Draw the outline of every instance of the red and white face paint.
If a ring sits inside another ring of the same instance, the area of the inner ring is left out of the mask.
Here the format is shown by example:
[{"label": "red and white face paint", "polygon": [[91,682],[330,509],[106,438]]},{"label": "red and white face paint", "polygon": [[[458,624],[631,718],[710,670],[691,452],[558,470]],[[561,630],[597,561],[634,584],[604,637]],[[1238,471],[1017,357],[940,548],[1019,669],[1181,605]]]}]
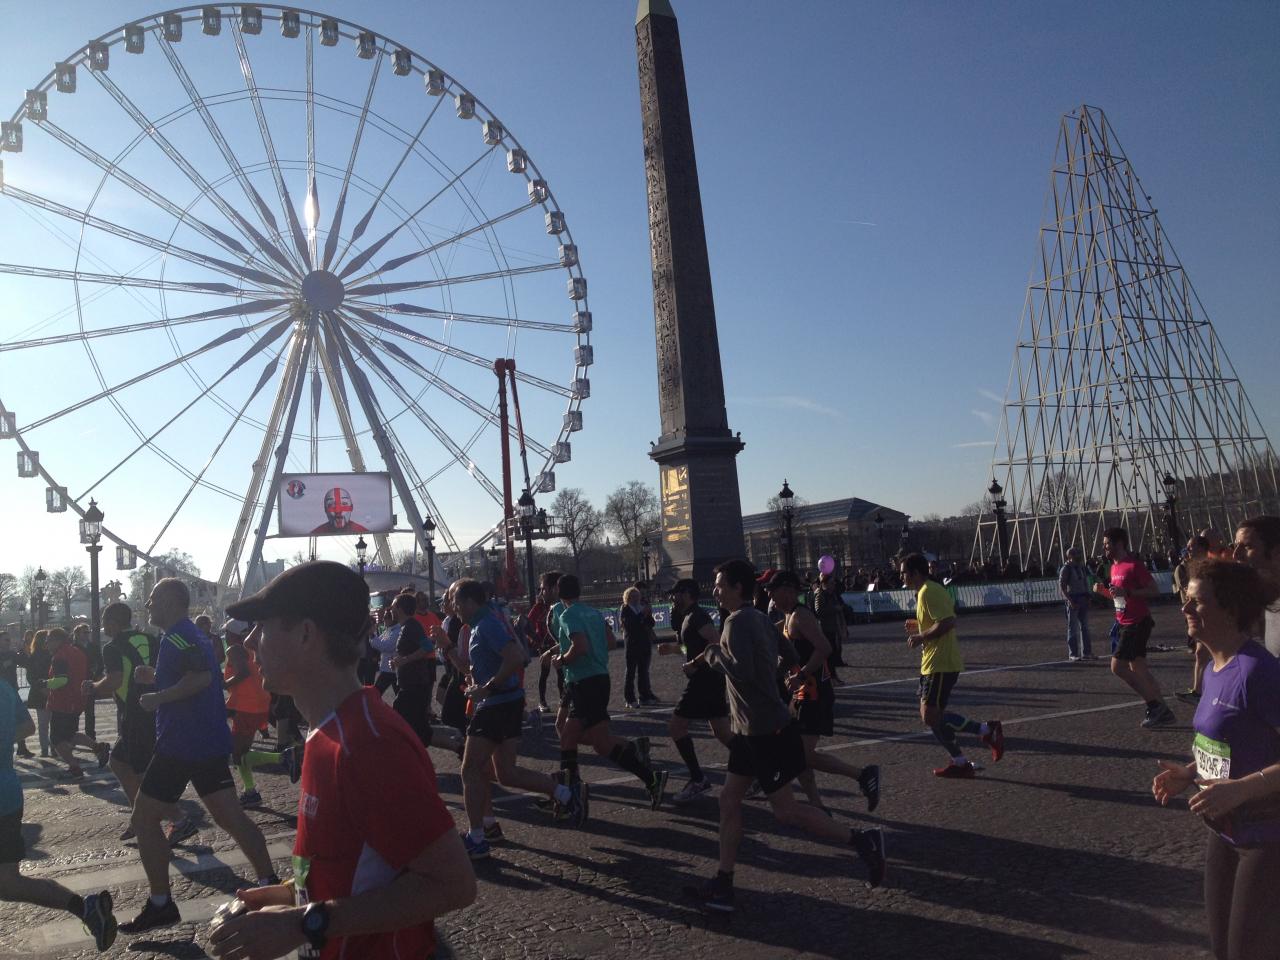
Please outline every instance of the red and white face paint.
[{"label": "red and white face paint", "polygon": [[324,510],[329,521],[335,528],[342,529],[350,523],[353,510],[353,504],[349,492],[342,488],[336,487],[326,491],[324,502]]}]

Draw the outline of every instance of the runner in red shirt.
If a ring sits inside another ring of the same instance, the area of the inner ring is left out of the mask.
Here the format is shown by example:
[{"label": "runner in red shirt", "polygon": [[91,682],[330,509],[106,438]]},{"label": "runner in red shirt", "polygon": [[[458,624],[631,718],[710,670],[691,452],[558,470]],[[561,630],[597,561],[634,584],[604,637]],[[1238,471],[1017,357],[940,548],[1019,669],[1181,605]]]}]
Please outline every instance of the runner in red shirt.
[{"label": "runner in red shirt", "polygon": [[280,957],[300,947],[299,956],[332,960],[341,956],[373,960],[435,956],[434,919],[474,902],[476,881],[453,820],[439,798],[433,766],[413,729],[373,689],[361,686],[355,671],[369,625],[367,586],[357,574],[337,563],[321,561],[291,567],[260,592],[227,608],[230,616],[259,623],[245,644],[255,650],[268,691],[291,695],[311,727],[303,759],[293,880],[297,894],[287,885],[238,891],[250,911],[225,921],[211,933],[212,956],[255,959]]}]

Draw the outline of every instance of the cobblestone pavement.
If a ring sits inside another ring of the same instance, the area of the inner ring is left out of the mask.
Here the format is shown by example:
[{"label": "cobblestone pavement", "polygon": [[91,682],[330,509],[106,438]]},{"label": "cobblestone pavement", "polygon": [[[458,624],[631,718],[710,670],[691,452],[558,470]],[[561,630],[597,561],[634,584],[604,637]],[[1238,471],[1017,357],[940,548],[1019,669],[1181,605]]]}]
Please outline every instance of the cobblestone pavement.
[{"label": "cobblestone pavement", "polygon": [[[899,622],[855,626],[843,677],[854,685],[838,692],[837,734],[826,746],[854,763],[879,762],[885,792],[877,815],[869,818],[855,785],[820,774],[824,795],[837,816],[853,824],[881,823],[888,833],[889,873],[883,889],[865,890],[860,866],[848,850],[825,847],[774,825],[766,805],[750,803],[738,872],[738,913],[730,920],[708,917],[681,900],[681,887],[715,871],[718,811],[713,797],[651,813],[638,783],[607,763],[584,759],[584,774],[592,783],[592,819],[582,831],[555,825],[525,797],[501,795],[497,804],[508,840],[477,866],[481,892],[475,907],[446,918],[441,928],[458,958],[554,960],[605,957],[738,960],[884,958],[1186,958],[1207,956],[1200,888],[1204,830],[1185,808],[1159,809],[1148,792],[1157,759],[1189,753],[1191,708],[1171,700],[1190,672],[1177,610],[1158,606],[1155,641],[1177,649],[1151,654],[1152,666],[1180,721],[1156,732],[1140,729],[1141,705],[1108,671],[1106,661],[1066,663],[1058,610],[962,617],[959,632],[968,668],[952,699],[955,708],[976,718],[1005,717],[1009,754],[972,781],[939,781],[930,772],[946,755],[919,727],[915,695],[918,655],[904,646]],[[77,891],[112,890],[122,919],[133,915],[146,895],[135,847],[117,841],[127,817],[122,794],[106,771],[72,787],[49,779],[51,768],[19,759],[26,792],[27,874],[57,878]],[[111,954],[198,959],[211,911],[247,876],[244,858],[190,796],[183,802],[201,813],[201,831],[174,860],[183,924],[132,940],[122,935]],[[53,911],[0,903],[0,957],[77,958],[95,955],[77,922]],[[685,773],[665,732],[667,709],[621,710],[622,654],[613,654],[615,729],[626,736],[652,736],[655,761],[672,769],[672,791],[683,785]],[[262,773],[258,781],[267,806],[253,813],[283,871],[291,843],[296,793],[282,774]],[[539,734],[527,729],[522,750],[529,765],[552,769],[558,756],[550,723]],[[435,752],[441,791],[462,822],[458,762],[451,754]],[[683,682],[673,658],[654,657],[654,684],[664,704],[674,703]],[[718,781],[725,751],[702,730],[697,741],[700,757]],[[1106,613],[1098,610],[1092,623],[1106,653]],[[975,759],[982,748],[964,742]]]}]

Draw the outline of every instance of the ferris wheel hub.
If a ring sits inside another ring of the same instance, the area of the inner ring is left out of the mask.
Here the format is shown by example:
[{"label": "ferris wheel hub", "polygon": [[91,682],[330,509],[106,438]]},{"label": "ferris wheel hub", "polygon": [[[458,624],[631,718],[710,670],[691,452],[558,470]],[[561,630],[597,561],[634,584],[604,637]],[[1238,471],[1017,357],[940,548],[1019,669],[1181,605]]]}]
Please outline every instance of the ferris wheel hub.
[{"label": "ferris wheel hub", "polygon": [[323,270],[315,270],[305,276],[301,283],[301,295],[305,304],[312,310],[333,310],[342,304],[345,294],[345,288],[341,280],[331,272]]}]

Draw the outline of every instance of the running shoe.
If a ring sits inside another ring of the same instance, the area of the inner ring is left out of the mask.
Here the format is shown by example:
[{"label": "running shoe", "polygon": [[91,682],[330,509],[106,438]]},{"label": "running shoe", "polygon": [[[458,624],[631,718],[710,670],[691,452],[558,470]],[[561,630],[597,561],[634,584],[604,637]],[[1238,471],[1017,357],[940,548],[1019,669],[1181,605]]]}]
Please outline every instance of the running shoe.
[{"label": "running shoe", "polygon": [[59,774],[59,779],[75,782],[81,782],[86,779],[86,775],[81,767],[69,768]]},{"label": "running shoe", "polygon": [[569,802],[562,807],[575,827],[581,827],[589,817],[589,788],[585,782],[580,781],[570,786],[571,796]]},{"label": "running shoe", "polygon": [[638,704],[635,701],[627,700],[625,702],[625,707],[628,709],[633,710],[637,709]]},{"label": "running shoe", "polygon": [[950,779],[970,779],[974,778],[976,774],[976,770],[973,764],[966,761],[962,764],[951,763],[933,770],[934,775],[941,778]]},{"label": "running shoe", "polygon": [[116,938],[118,926],[116,919],[112,913],[113,903],[111,894],[104,890],[99,893],[86,895],[83,899],[84,907],[82,921],[86,929],[94,938],[95,944],[100,953],[110,947]]},{"label": "running shoe", "polygon": [[16,755],[21,758],[32,759],[35,755],[26,747],[25,743],[19,743],[15,750]]},{"label": "running shoe", "polygon": [[304,742],[288,747],[280,752],[283,764],[288,774],[291,783],[295,784],[299,782],[302,770],[305,748]]},{"label": "running shoe", "polygon": [[857,781],[862,792],[868,803],[867,813],[874,812],[878,805],[880,797],[880,769],[878,765],[873,764],[863,767]]},{"label": "running shoe", "polygon": [[260,792],[255,789],[247,790],[240,794],[239,801],[242,808],[250,808],[259,806],[262,802],[262,798]]},{"label": "running shoe", "polygon": [[546,701],[541,701],[538,709],[543,713],[551,713],[552,709]]},{"label": "running shoe", "polygon": [[492,824],[483,827],[484,837],[487,842],[492,843],[500,842],[505,839],[502,828],[500,823],[496,822]]},{"label": "running shoe", "polygon": [[165,839],[171,847],[176,846],[198,833],[198,828],[192,819],[188,816],[177,822],[170,824],[165,833]]},{"label": "running shoe", "polygon": [[1069,662],[1079,662],[1082,658],[1081,656],[1072,654],[1067,657]]},{"label": "running shoe", "polygon": [[[534,799],[535,806],[543,810],[548,810],[558,815],[560,805],[556,803],[553,797],[547,796],[539,796]],[[565,770],[561,769],[553,772],[551,776],[557,785],[565,784]]]},{"label": "running shoe", "polygon": [[541,732],[543,724],[543,719],[541,710],[534,708],[529,711],[527,715],[527,719],[530,729],[536,734]]},{"label": "running shoe", "polygon": [[658,698],[652,696],[648,697],[642,697],[639,703],[643,706],[653,706],[658,705],[662,702]]},{"label": "running shoe", "polygon": [[1148,709],[1141,725],[1146,728],[1151,728],[1176,722],[1176,716],[1166,704],[1161,703],[1158,707]]},{"label": "running shoe", "polygon": [[883,829],[878,827],[858,831],[856,845],[859,856],[867,866],[868,874],[866,885],[872,889],[880,886],[883,882],[886,870],[885,843],[885,835]]},{"label": "running shoe", "polygon": [[1198,705],[1201,698],[1201,692],[1188,688],[1175,693],[1178,700],[1189,704]]},{"label": "running shoe", "polygon": [[731,884],[717,876],[711,878],[697,886],[685,886],[684,891],[686,896],[700,903],[705,909],[726,914],[734,912],[735,908],[734,890]]},{"label": "running shoe", "polygon": [[654,771],[652,780],[647,788],[650,797],[651,809],[656,810],[660,807],[664,796],[669,777],[669,771]]},{"label": "running shoe", "polygon": [[980,737],[981,742],[990,748],[993,762],[999,762],[1004,754],[1004,735],[1001,721],[992,719],[987,722],[989,732]]},{"label": "running shoe", "polygon": [[98,768],[102,769],[106,768],[109,762],[111,751],[111,745],[103,742],[95,743],[94,752],[98,762]]},{"label": "running shoe", "polygon": [[700,781],[689,781],[683,789],[672,797],[672,803],[676,805],[686,805],[698,797],[709,792],[712,788],[710,782],[704,778]]},{"label": "running shoe", "polygon": [[176,902],[170,897],[163,906],[156,906],[148,899],[140,913],[132,920],[118,925],[119,930],[128,934],[140,933],[153,929],[174,924],[180,921],[181,917]]},{"label": "running shoe", "polygon": [[119,842],[126,842],[136,839],[136,833],[133,827],[130,824],[126,829],[119,837]]},{"label": "running shoe", "polygon": [[647,766],[651,766],[650,756],[651,750],[651,742],[649,737],[645,736],[638,736],[633,741],[643,765]]},{"label": "running shoe", "polygon": [[469,857],[472,861],[488,858],[492,852],[488,841],[482,837],[480,840],[473,840],[469,834],[461,834],[465,849]]}]

